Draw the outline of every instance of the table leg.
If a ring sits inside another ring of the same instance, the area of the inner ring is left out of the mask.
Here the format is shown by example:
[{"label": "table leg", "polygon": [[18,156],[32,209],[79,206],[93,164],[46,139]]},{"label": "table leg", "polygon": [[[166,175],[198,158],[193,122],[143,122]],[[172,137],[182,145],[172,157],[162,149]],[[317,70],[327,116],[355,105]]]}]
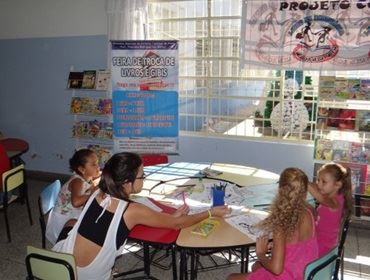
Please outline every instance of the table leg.
[{"label": "table leg", "polygon": [[144,272],[147,277],[150,277],[150,258],[149,245],[144,242],[143,244],[144,260]]},{"label": "table leg", "polygon": [[[172,264],[173,276],[173,280],[177,280],[177,269],[176,260],[177,262],[176,257],[176,249],[175,245],[171,245],[172,257]],[[180,266],[181,268],[181,263]]]}]

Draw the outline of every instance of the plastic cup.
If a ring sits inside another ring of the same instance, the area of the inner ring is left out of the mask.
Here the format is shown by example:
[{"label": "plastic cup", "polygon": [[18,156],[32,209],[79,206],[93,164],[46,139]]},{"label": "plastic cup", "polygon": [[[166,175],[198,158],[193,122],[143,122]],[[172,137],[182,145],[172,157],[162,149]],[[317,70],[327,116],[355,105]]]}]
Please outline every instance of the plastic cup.
[{"label": "plastic cup", "polygon": [[225,200],[224,202],[225,196],[225,191],[217,189],[218,188],[212,188],[212,204],[214,207],[217,206],[221,206],[225,204]]}]

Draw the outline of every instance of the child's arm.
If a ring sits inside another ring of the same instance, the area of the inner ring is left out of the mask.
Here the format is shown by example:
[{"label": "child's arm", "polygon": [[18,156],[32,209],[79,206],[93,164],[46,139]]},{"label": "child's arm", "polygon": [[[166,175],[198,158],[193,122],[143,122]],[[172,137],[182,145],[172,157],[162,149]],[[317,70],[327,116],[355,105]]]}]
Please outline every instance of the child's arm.
[{"label": "child's arm", "polygon": [[140,224],[155,227],[168,228],[179,229],[187,227],[195,224],[209,217],[210,213],[212,217],[222,217],[228,214],[232,211],[226,206],[221,206],[210,208],[210,210],[195,214],[189,215],[184,215],[178,216],[154,211],[148,207],[139,203],[130,203],[130,204],[124,214],[124,219],[129,229],[133,228],[136,224]]},{"label": "child's arm", "polygon": [[83,192],[83,183],[84,183],[81,179],[77,178],[76,178],[72,180],[69,185],[69,189],[71,193],[71,202],[73,206],[77,208],[83,206],[86,202],[90,196],[90,194],[88,194],[85,192]]},{"label": "child's arm", "polygon": [[273,274],[278,275],[282,273],[284,268],[285,251],[285,247],[286,239],[283,235],[278,233],[274,233],[273,240],[273,246],[271,256],[271,258],[267,257],[266,255],[268,251],[268,239],[264,237],[257,239],[256,246],[256,252],[258,260],[263,267],[268,270]]},{"label": "child's arm", "polygon": [[322,204],[332,209],[337,209],[338,207],[338,203],[336,199],[325,196],[324,196],[320,193],[316,184],[310,182],[308,185],[308,190],[313,197],[321,204]]}]

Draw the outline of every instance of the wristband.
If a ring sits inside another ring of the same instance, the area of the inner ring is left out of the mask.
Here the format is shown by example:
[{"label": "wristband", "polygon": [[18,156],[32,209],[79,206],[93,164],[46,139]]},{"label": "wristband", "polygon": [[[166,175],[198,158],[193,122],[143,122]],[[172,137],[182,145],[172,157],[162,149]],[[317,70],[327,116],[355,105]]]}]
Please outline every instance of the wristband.
[{"label": "wristband", "polygon": [[212,218],[211,210],[210,209],[206,210],[208,211],[208,218]]}]

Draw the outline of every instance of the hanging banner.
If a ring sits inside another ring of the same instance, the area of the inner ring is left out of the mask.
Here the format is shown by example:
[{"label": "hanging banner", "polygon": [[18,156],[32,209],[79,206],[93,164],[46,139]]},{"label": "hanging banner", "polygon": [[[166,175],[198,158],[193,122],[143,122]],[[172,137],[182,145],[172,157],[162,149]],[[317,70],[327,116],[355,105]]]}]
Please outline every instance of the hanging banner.
[{"label": "hanging banner", "polygon": [[179,135],[178,114],[178,41],[112,41],[111,62],[112,83],[114,148],[115,152],[124,151],[130,151],[140,153],[164,153],[171,154],[178,152],[178,139]]},{"label": "hanging banner", "polygon": [[312,70],[369,70],[370,66],[370,0],[334,1],[289,1],[243,0],[242,30],[241,39],[242,59],[241,64],[248,69],[262,68]]}]

